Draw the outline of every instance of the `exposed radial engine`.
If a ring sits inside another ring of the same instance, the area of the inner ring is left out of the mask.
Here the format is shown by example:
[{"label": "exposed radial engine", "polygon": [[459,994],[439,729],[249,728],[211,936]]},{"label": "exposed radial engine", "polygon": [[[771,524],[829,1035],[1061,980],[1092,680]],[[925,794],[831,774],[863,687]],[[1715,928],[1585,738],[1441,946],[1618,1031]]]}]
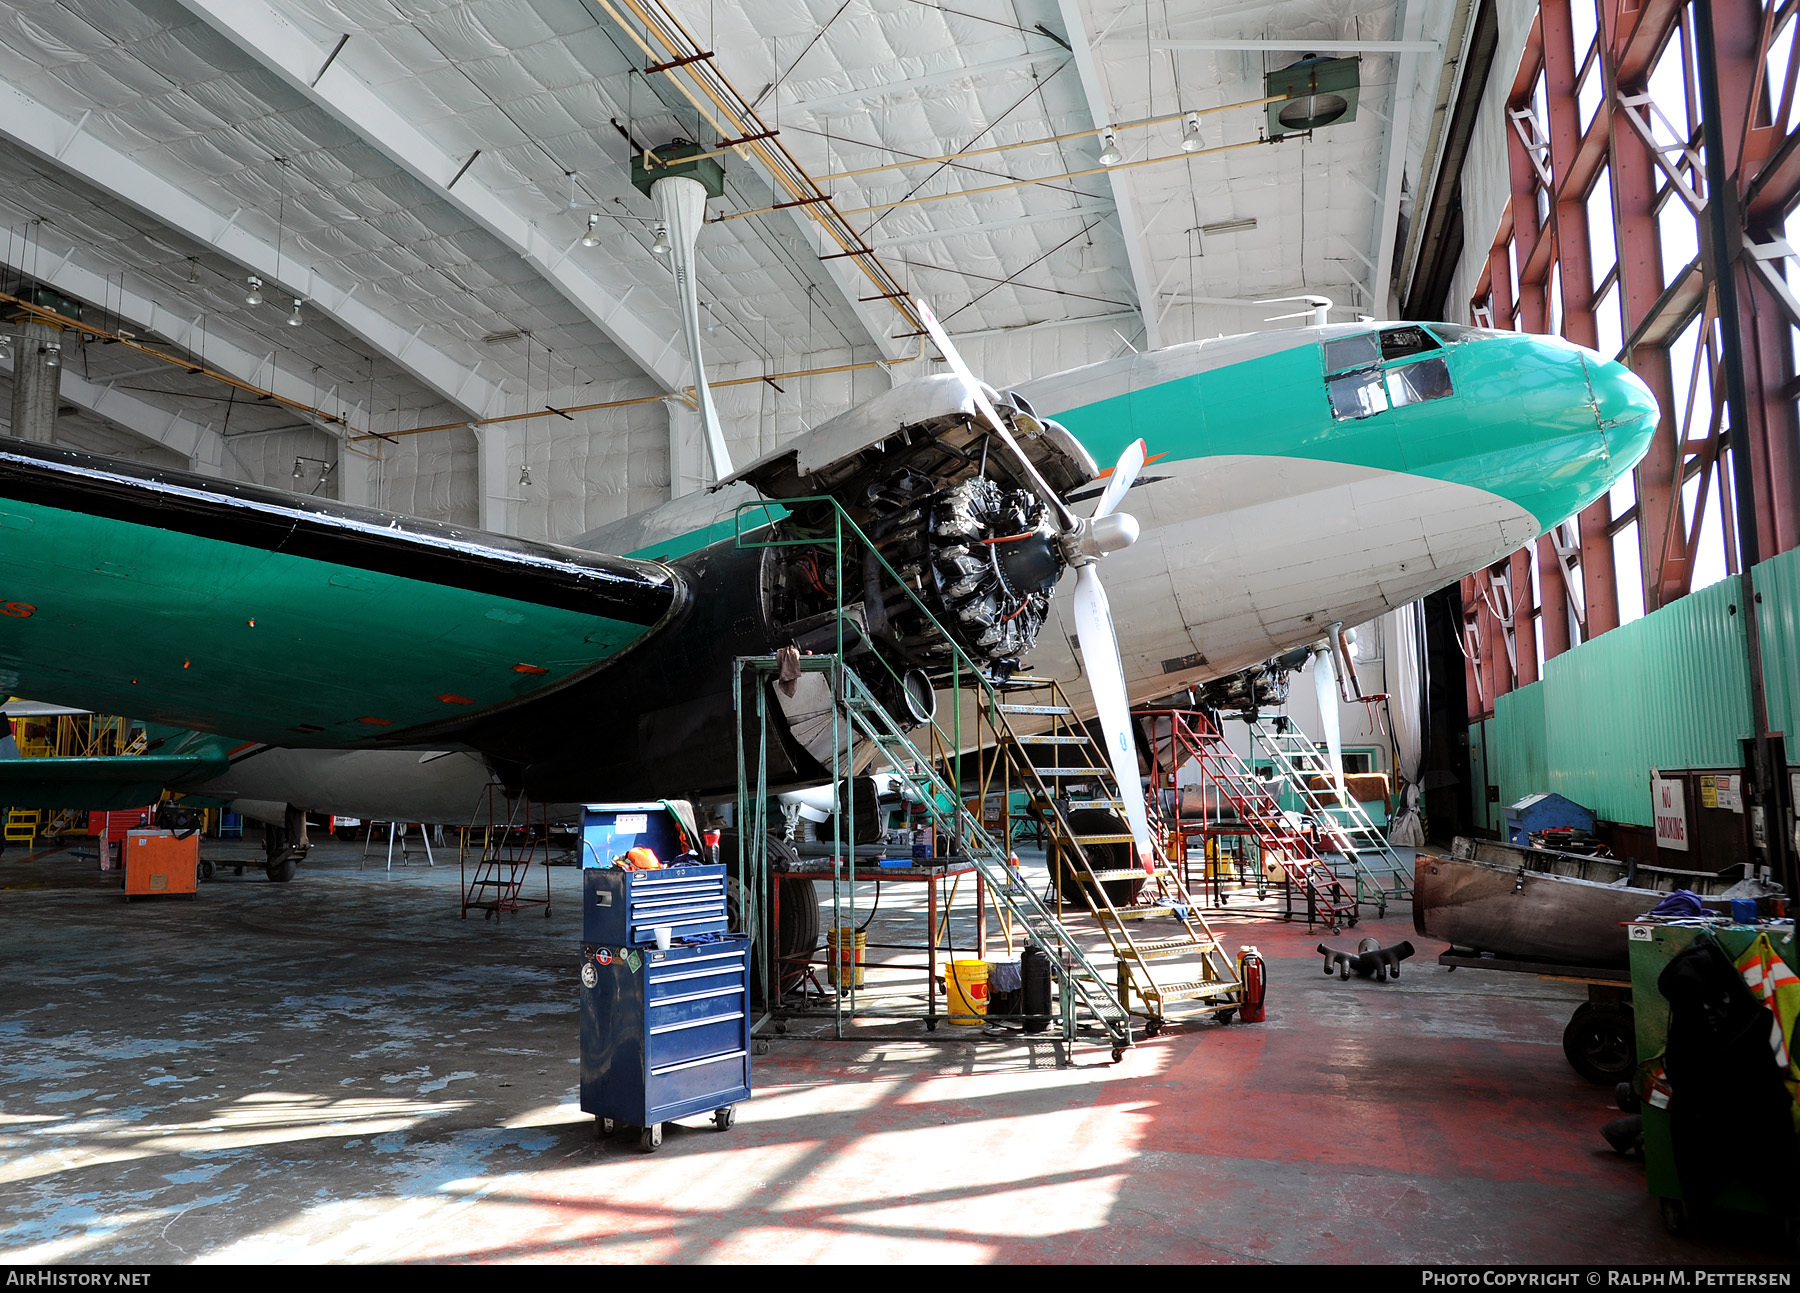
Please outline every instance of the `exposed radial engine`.
[{"label": "exposed radial engine", "polygon": [[[1065,562],[1048,506],[1017,477],[1013,457],[999,446],[953,376],[910,382],[815,430],[802,449],[782,450],[740,473],[769,498],[786,500],[790,515],[777,523],[764,575],[770,624],[784,628],[804,650],[837,650],[839,596],[848,620],[844,652],[866,680],[896,703],[895,713],[925,717],[929,689],[951,683],[953,652],[922,615],[920,605],[990,677],[1009,677],[1037,640]],[[1012,434],[1047,482],[1065,498],[1098,474],[1090,456],[1061,425],[1035,416],[1021,396],[1007,395],[993,401]],[[823,493],[838,501],[872,542],[868,549],[846,535],[841,578],[831,542],[805,543],[834,535],[835,514],[828,504],[806,499]]]}]

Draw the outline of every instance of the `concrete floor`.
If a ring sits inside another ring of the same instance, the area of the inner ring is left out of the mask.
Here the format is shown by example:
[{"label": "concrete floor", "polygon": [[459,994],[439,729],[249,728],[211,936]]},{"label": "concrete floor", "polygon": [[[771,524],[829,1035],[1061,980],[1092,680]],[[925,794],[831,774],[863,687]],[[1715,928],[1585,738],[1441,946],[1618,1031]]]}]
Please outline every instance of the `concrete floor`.
[{"label": "concrete floor", "polygon": [[[1325,978],[1305,927],[1227,917],[1226,943],[1257,942],[1270,962],[1268,1022],[1175,1028],[1114,1063],[1094,1044],[1059,1069],[1050,1046],[891,1023],[841,1039],[787,1035],[756,1063],[756,1094],[731,1132],[670,1126],[660,1153],[644,1156],[629,1135],[600,1140],[577,1104],[578,872],[553,869],[554,911],[461,921],[453,852],[436,868],[359,869],[358,847],[322,845],[290,886],[225,871],[194,900],[124,903],[112,875],[63,852],[0,856],[0,1257],[14,1263],[523,1261],[1046,1262],[1774,1262],[1786,1259],[1773,1237],[1747,1229],[1681,1242],[1664,1236],[1639,1163],[1616,1158],[1596,1133],[1614,1115],[1608,1092],[1579,1080],[1561,1056],[1559,1032],[1583,990],[1516,976],[1443,971],[1402,907],[1354,932],[1420,944],[1401,980],[1385,985]],[[917,906],[894,895],[883,913],[903,922]]]}]

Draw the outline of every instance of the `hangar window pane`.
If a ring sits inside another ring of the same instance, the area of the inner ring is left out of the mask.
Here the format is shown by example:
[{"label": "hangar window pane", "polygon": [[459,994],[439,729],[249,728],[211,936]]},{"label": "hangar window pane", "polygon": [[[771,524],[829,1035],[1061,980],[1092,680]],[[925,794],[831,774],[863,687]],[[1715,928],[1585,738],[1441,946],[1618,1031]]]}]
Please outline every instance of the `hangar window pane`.
[{"label": "hangar window pane", "polygon": [[1597,15],[1594,0],[1571,0],[1570,9],[1573,52],[1576,66],[1580,66],[1586,59],[1594,44],[1598,28]]},{"label": "hangar window pane", "polygon": [[1644,616],[1644,596],[1641,560],[1638,545],[1638,525],[1635,520],[1615,533],[1612,539],[1618,600],[1619,623],[1623,625]]},{"label": "hangar window pane", "polygon": [[1371,369],[1328,379],[1328,388],[1334,416],[1340,420],[1351,420],[1364,418],[1380,413],[1389,406],[1383,390],[1383,374],[1378,370]]},{"label": "hangar window pane", "polygon": [[1647,88],[1653,102],[1667,124],[1652,113],[1647,113],[1654,137],[1661,143],[1687,145],[1693,132],[1688,108],[1689,96],[1687,68],[1682,48],[1683,39],[1678,30],[1665,47],[1648,79]]},{"label": "hangar window pane", "polygon": [[1577,88],[1577,101],[1580,133],[1585,136],[1593,122],[1603,98],[1603,79],[1599,58],[1590,60]]},{"label": "hangar window pane", "polygon": [[1609,514],[1615,520],[1622,518],[1636,506],[1637,499],[1633,474],[1628,472],[1609,490]]},{"label": "hangar window pane", "polygon": [[1377,343],[1377,335],[1372,331],[1329,340],[1323,344],[1326,373],[1338,373],[1349,369],[1366,367],[1378,363],[1380,356]]},{"label": "hangar window pane", "polygon": [[[1691,592],[1718,582],[1727,575],[1723,531],[1720,510],[1719,474],[1715,471],[1709,478],[1704,513],[1701,518],[1701,529],[1692,557]],[[1700,499],[1700,475],[1698,471],[1686,481],[1683,491],[1684,517],[1690,526]]]},{"label": "hangar window pane", "polygon": [[1589,238],[1589,254],[1593,273],[1592,282],[1596,291],[1617,262],[1613,198],[1609,169],[1602,169],[1595,183],[1589,192],[1586,204]]},{"label": "hangar window pane", "polygon": [[1382,360],[1394,360],[1438,349],[1438,343],[1425,329],[1417,327],[1391,328],[1380,334]]},{"label": "hangar window pane", "polygon": [[1658,232],[1664,285],[1669,285],[1698,254],[1697,226],[1694,214],[1682,197],[1671,188],[1667,193],[1657,215]]},{"label": "hangar window pane", "polygon": [[1789,24],[1794,20],[1790,17],[1782,22],[1771,37],[1767,57],[1769,77],[1767,88],[1767,110],[1771,123],[1780,126],[1782,133],[1788,132],[1796,115],[1795,108],[1800,105],[1800,94],[1796,95],[1784,122],[1773,122],[1774,117],[1779,114],[1786,81],[1787,69],[1793,50],[1794,30]]},{"label": "hangar window pane", "polygon": [[1387,393],[1391,406],[1397,408],[1410,404],[1445,398],[1454,393],[1446,362],[1440,358],[1430,358],[1387,371]]},{"label": "hangar window pane", "polygon": [[1617,278],[1609,280],[1594,306],[1597,337],[1596,350],[1609,359],[1618,357],[1623,345],[1623,333],[1620,309],[1621,299]]}]

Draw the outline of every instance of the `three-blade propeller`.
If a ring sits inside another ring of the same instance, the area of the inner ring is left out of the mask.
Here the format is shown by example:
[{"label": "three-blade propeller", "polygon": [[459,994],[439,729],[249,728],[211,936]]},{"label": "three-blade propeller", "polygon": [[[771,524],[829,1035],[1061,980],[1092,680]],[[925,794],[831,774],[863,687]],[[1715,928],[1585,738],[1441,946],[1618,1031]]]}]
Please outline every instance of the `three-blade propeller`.
[{"label": "three-blade propeller", "polygon": [[1017,461],[1021,473],[1061,522],[1059,539],[1065,559],[1077,571],[1072,603],[1076,632],[1096,709],[1096,718],[1119,791],[1139,862],[1148,873],[1154,869],[1146,807],[1129,716],[1129,701],[1113,618],[1096,566],[1109,553],[1131,545],[1140,531],[1134,517],[1117,510],[1146,462],[1146,446],[1141,439],[1128,446],[1115,465],[1091,517],[1079,519],[1047,483],[1001,421],[991,401],[928,306],[915,299],[917,315],[988,424]]}]

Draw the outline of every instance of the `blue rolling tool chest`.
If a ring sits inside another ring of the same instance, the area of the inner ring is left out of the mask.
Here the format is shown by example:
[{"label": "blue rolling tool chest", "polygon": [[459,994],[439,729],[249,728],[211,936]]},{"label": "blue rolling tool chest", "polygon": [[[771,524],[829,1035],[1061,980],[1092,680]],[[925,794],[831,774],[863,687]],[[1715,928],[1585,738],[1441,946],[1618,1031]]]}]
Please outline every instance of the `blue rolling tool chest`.
[{"label": "blue rolling tool chest", "polygon": [[[581,1109],[595,1116],[603,1133],[620,1124],[639,1127],[641,1147],[652,1151],[662,1143],[662,1123],[710,1111],[721,1131],[735,1122],[735,1105],[751,1097],[747,935],[726,933],[724,867],[699,865],[644,872],[584,870],[584,939],[581,974]],[[671,927],[674,941],[666,950],[655,946],[654,928]],[[706,941],[682,943],[684,936]]]}]

